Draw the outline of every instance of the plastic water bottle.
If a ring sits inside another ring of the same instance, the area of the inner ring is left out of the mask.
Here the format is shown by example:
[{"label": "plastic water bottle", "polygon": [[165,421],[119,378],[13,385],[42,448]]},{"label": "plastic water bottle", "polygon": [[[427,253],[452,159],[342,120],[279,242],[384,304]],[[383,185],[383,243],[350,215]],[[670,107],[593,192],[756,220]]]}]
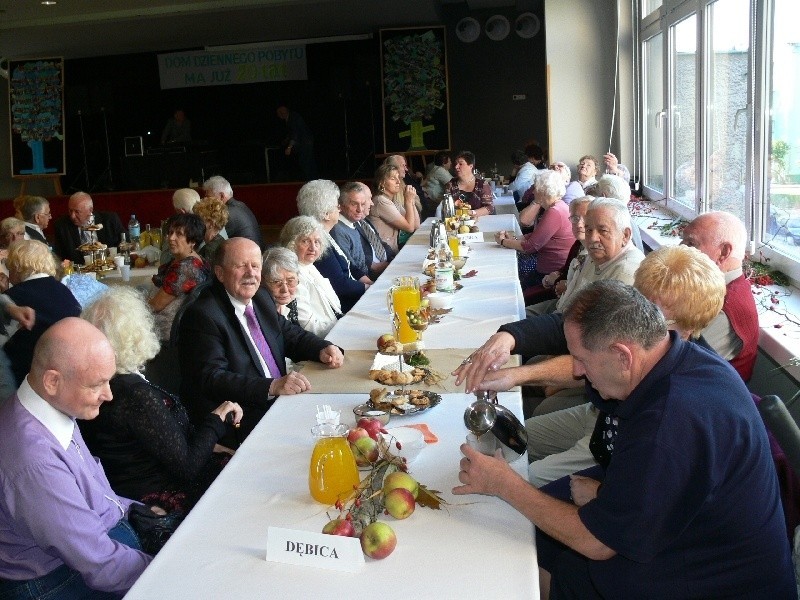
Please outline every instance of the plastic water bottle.
[{"label": "plastic water bottle", "polygon": [[128,232],[129,238],[131,242],[138,242],[140,235],[140,225],[136,217],[133,213],[130,220],[128,224]]}]

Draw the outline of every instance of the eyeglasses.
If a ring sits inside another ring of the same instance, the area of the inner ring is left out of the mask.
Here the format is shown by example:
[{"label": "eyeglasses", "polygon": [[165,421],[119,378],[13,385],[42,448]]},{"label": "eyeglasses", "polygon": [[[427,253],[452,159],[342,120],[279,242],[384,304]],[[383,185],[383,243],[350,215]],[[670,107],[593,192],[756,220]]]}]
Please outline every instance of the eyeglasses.
[{"label": "eyeglasses", "polygon": [[288,279],[272,280],[268,280],[267,285],[272,288],[280,288],[284,286],[288,288],[295,288],[298,286],[299,282],[297,278],[286,278]]},{"label": "eyeglasses", "polygon": [[585,221],[585,216],[581,215],[573,215],[569,217],[569,221],[574,224],[576,224],[582,221]]}]

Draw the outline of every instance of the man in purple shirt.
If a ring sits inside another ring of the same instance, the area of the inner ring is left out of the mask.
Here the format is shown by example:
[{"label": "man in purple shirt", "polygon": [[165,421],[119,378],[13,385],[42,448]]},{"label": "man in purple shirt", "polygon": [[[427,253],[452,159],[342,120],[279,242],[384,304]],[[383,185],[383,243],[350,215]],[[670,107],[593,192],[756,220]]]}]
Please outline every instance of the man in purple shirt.
[{"label": "man in purple shirt", "polygon": [[101,332],[87,322],[77,318],[67,318],[49,328],[36,344],[31,370],[17,392],[0,407],[0,581],[0,596],[34,598],[48,591],[59,589],[60,598],[109,598],[121,596],[130,588],[151,560],[150,556],[138,550],[138,539],[125,518],[132,501],[119,497],[113,492],[101,466],[86,448],[74,419],[95,419],[102,403],[113,398],[108,384],[116,369],[114,352]]}]

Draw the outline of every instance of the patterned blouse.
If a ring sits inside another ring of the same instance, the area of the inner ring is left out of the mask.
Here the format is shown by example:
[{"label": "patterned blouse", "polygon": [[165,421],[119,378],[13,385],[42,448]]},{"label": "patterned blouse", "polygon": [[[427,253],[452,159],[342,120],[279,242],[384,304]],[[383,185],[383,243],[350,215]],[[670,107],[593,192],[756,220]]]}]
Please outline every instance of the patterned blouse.
[{"label": "patterned blouse", "polygon": [[485,207],[489,210],[489,214],[495,214],[493,203],[493,193],[489,182],[480,178],[476,178],[474,188],[472,192],[466,192],[458,188],[459,179],[455,176],[448,184],[445,188],[444,192],[452,195],[454,200],[461,200],[469,204],[472,209],[475,210]]},{"label": "patterned blouse", "polygon": [[189,256],[180,260],[175,259],[159,268],[158,272],[152,279],[154,286],[177,298],[155,315],[156,327],[161,341],[168,341],[170,337],[172,322],[177,311],[183,303],[184,297],[198,285],[211,278],[211,267],[204,259],[193,256]]}]

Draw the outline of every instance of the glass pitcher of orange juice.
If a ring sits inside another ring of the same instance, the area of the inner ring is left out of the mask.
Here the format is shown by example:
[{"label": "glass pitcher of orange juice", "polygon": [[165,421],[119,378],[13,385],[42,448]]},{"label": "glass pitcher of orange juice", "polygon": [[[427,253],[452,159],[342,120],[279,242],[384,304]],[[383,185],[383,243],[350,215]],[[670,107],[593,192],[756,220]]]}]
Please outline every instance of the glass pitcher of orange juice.
[{"label": "glass pitcher of orange juice", "polygon": [[387,302],[389,310],[397,327],[395,334],[396,339],[402,343],[410,343],[417,340],[417,333],[409,326],[407,315],[407,309],[419,310],[421,298],[419,281],[418,277],[411,276],[395,277],[392,286],[389,290],[387,297]]},{"label": "glass pitcher of orange juice", "polygon": [[309,489],[312,496],[318,502],[329,505],[335,504],[337,500],[346,498],[360,482],[360,478],[355,460],[345,435],[348,428],[344,425],[318,425],[311,430],[317,440],[312,453],[309,470]]}]

